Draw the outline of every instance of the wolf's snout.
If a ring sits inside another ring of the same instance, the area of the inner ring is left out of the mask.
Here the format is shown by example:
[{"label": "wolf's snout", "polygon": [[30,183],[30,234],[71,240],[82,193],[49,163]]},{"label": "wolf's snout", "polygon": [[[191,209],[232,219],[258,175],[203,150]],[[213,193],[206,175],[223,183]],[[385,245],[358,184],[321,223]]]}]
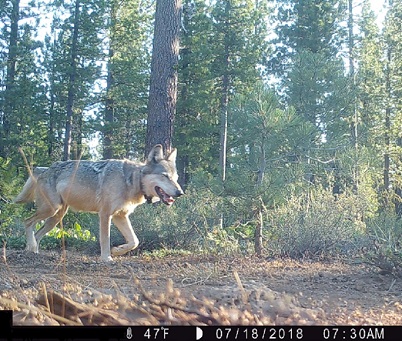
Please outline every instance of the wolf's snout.
[{"label": "wolf's snout", "polygon": [[184,194],[183,190],[179,189],[177,189],[176,192],[175,197],[179,197],[183,195],[184,195]]}]

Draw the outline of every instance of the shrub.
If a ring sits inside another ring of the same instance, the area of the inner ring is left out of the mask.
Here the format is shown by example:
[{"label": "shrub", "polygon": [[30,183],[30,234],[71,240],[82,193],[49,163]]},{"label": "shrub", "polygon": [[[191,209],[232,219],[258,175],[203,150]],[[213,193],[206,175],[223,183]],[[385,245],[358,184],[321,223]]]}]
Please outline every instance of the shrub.
[{"label": "shrub", "polygon": [[159,248],[176,249],[186,249],[196,251],[203,249],[208,246],[207,236],[210,232],[211,227],[217,225],[220,214],[220,200],[215,197],[212,193],[205,189],[195,188],[191,187],[186,189],[186,195],[177,200],[172,207],[166,207],[162,204],[150,205],[145,204],[137,208],[131,216],[133,227],[140,241],[140,249],[145,250],[151,250]]},{"label": "shrub", "polygon": [[402,278],[402,220],[393,213],[389,212],[384,212],[379,215],[367,221],[367,230],[370,242],[367,246],[367,251],[365,254],[365,258],[367,262],[379,268],[383,271]]},{"label": "shrub", "polygon": [[329,256],[339,253],[346,253],[353,249],[355,240],[364,234],[365,226],[362,220],[364,209],[361,203],[361,198],[354,195],[341,195],[335,198],[330,191],[315,189],[314,191],[290,198],[286,204],[268,212],[266,220],[265,242],[267,250],[274,255],[295,257],[312,256]]}]

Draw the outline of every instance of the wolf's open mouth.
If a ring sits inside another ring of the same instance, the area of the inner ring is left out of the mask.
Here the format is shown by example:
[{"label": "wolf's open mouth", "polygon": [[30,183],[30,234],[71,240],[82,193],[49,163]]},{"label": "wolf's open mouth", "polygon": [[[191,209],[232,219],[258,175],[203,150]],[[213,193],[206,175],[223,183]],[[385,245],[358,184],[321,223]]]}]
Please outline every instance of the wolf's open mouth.
[{"label": "wolf's open mouth", "polygon": [[155,190],[156,192],[160,198],[163,203],[170,206],[171,205],[175,202],[175,201],[173,197],[168,195],[163,189],[157,186],[156,185]]}]

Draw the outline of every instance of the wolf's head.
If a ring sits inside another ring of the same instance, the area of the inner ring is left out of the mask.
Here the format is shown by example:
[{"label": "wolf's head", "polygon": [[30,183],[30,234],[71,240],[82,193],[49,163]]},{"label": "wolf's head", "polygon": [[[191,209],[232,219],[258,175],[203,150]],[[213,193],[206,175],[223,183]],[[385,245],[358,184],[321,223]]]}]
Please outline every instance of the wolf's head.
[{"label": "wolf's head", "polygon": [[159,197],[162,202],[169,206],[173,204],[175,200],[174,198],[178,197],[184,194],[184,193],[177,181],[178,177],[176,166],[177,149],[173,149],[169,154],[164,157],[162,145],[155,145],[150,152],[145,165],[142,171],[142,186],[146,197]]}]

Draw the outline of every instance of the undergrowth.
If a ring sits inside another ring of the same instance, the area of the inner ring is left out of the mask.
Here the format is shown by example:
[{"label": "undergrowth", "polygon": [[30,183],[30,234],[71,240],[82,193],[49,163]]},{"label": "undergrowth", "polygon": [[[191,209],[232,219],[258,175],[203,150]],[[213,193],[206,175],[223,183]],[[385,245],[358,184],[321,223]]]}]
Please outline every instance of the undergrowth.
[{"label": "undergrowth", "polygon": [[[364,195],[344,194],[335,197],[331,191],[318,188],[305,193],[291,195],[283,204],[267,205],[262,204],[263,242],[263,255],[269,257],[289,257],[294,258],[319,257],[358,256],[371,265],[395,275],[400,275],[402,267],[402,222],[391,211],[379,214],[370,208]],[[249,254],[254,252],[254,232],[261,222],[257,219],[255,205],[258,200],[247,206],[248,197],[218,195],[209,187],[194,186],[187,189],[185,196],[177,200],[171,208],[162,204],[150,205],[146,204],[139,206],[130,217],[134,230],[140,241],[140,246],[133,254],[140,252],[151,257],[158,257],[184,252],[203,253],[211,255],[232,255]],[[93,214],[69,212],[63,220],[63,227],[56,228],[43,238],[40,249],[56,249],[62,246],[99,253],[100,249],[98,241],[99,230],[98,216]],[[0,244],[6,243],[8,248],[21,249],[25,247],[25,233],[22,220],[32,214],[34,207],[11,204],[8,200],[1,205]],[[116,228],[112,226],[111,233],[111,245],[117,245],[124,243],[124,239]]]}]

